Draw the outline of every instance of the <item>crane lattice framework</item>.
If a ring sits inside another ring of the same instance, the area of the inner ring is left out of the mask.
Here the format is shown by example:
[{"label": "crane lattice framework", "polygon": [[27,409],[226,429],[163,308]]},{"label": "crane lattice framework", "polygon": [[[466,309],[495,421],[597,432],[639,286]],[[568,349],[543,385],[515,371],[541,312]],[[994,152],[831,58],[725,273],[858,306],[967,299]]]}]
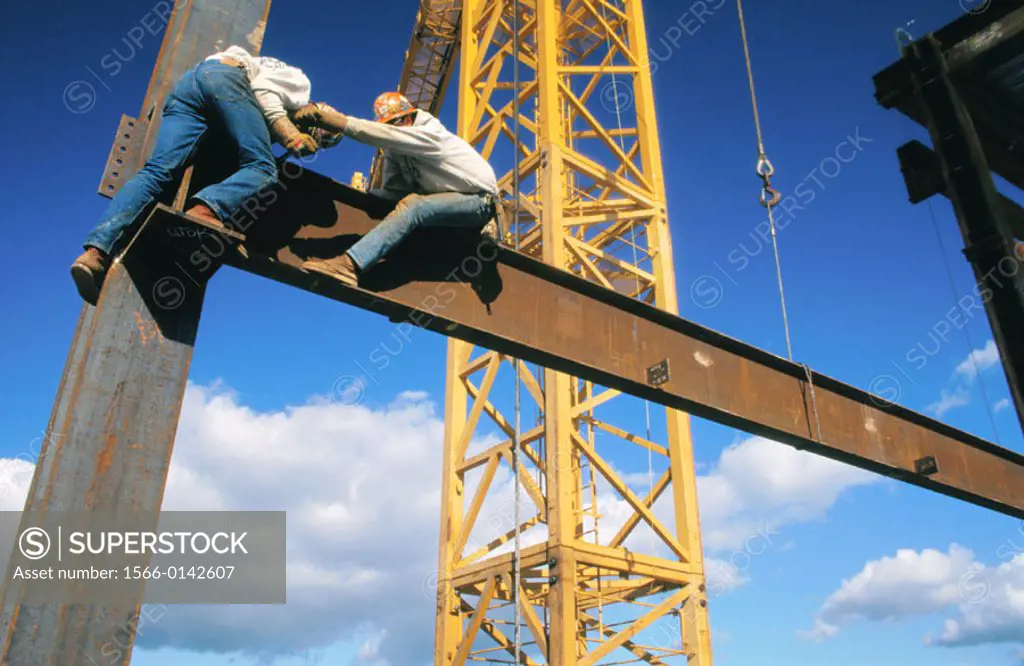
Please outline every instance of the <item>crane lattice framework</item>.
[{"label": "crane lattice framework", "polygon": [[[517,377],[513,358],[454,339],[449,344],[435,664],[459,664],[494,651],[480,642],[515,653],[506,623],[515,585],[509,544],[518,531],[530,545],[522,550],[521,614],[528,632],[523,642],[527,663],[592,664],[604,659],[711,665],[711,650],[688,415],[668,409],[663,444],[652,441],[648,412],[647,432],[635,433],[615,422],[631,398],[549,369],[519,367],[520,389],[529,399],[517,415],[508,407]],[[519,223],[508,235],[518,237],[520,251],[675,314],[677,302],[659,144],[641,1],[580,0],[427,2],[421,5],[399,87],[416,105],[437,113],[459,49],[458,133],[477,147],[499,172],[499,185],[510,199],[518,167]],[[598,446],[638,446],[659,458],[642,490],[625,482]],[[521,433],[522,518],[510,511],[505,488],[494,482],[499,469],[513,466],[516,416],[537,413],[536,421]],[[631,514],[623,524],[601,524],[604,488],[629,505]],[[478,430],[493,423],[507,438],[481,450],[469,448]],[[658,620],[673,627],[646,645],[638,636]],[[483,506],[499,506],[499,523],[478,521]],[[656,517],[651,505],[663,496]],[[520,99],[512,102],[517,79]],[[512,72],[517,53],[520,72]]]},{"label": "crane lattice framework", "polygon": [[[625,399],[588,381],[1014,517],[1024,519],[1024,456],[672,314],[671,266],[639,4],[609,6],[589,0],[559,4],[511,0],[524,9],[509,20],[507,7],[469,2],[457,13],[464,46],[459,131],[473,135],[502,173],[520,163],[525,221],[513,234],[525,252],[505,248],[481,258],[475,278],[462,264],[480,237],[424,235],[355,288],[302,269],[304,258],[335,256],[380,222],[394,204],[286,162],[274,203],[248,211],[229,230],[182,214],[187,194],[224,177],[204,150],[182,180],[172,202],[156,204],[108,274],[97,305],[83,304],[25,504],[20,530],[36,526],[31,514],[85,506],[94,512],[130,511],[158,518],[208,283],[223,266],[239,270],[459,340],[449,350],[448,432],[437,663],[503,659],[522,642],[524,663],[578,664],[709,660],[692,478],[684,416],[669,412],[665,447],[611,425]],[[157,135],[165,97],[184,71],[224,44],[243,44],[259,55],[271,0],[177,0],[138,117],[122,115],[98,191],[110,198],[146,161]],[[0,663],[15,666],[110,661],[129,664],[145,592],[142,584],[115,604],[33,604],[43,580],[11,581],[12,558],[0,592]],[[509,556],[508,533],[480,550],[469,524],[495,492],[476,492],[467,512],[461,491],[489,486],[503,460],[525,457],[521,487],[538,510],[520,560]],[[543,418],[516,441],[488,448],[472,438],[485,414],[508,436],[521,430],[508,423],[505,357],[473,352],[470,343],[550,368],[514,383],[543,408]],[[641,500],[599,454],[595,427],[605,441],[618,437],[643,447],[664,457],[662,477]],[[407,69],[407,84],[450,66],[456,45],[441,30],[414,34],[417,70]],[[634,509],[617,534],[599,544],[598,477]],[[515,51],[534,76],[522,76],[521,105],[511,132],[519,147],[508,142],[507,57]],[[680,633],[647,647],[643,629],[671,608],[682,609]],[[505,635],[510,595],[527,630]],[[109,580],[78,581],[79,594],[103,594]],[[625,611],[658,594],[664,598],[640,618]],[[655,540],[650,554],[622,551],[644,546],[642,528]],[[512,25],[521,25],[520,49],[507,48]],[[600,105],[607,90],[633,105]],[[650,506],[672,481],[674,501]],[[490,654],[477,649],[487,634],[496,640]],[[955,117],[961,134],[976,143],[974,131]],[[677,510],[672,520],[660,514],[667,503]],[[443,93],[446,76],[427,84]],[[685,655],[671,648],[682,634]]]}]

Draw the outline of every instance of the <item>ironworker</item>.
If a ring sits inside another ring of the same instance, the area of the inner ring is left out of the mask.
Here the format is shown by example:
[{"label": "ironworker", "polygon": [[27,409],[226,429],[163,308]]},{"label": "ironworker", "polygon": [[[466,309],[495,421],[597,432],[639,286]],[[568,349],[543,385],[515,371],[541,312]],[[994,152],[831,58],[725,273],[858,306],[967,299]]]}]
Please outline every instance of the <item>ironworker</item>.
[{"label": "ironworker", "polygon": [[497,245],[499,238],[501,209],[495,172],[485,159],[465,140],[449,131],[435,116],[412,105],[406,97],[396,92],[384,92],[373,102],[376,122],[345,115],[325,103],[311,103],[294,113],[296,125],[303,129],[314,127],[340,133],[357,141],[383,149],[383,170],[381,186],[369,193],[398,202],[392,212],[341,256],[324,260],[317,259],[304,262],[304,268],[326,274],[352,286],[358,285],[359,277],[379,263],[389,252],[419,227],[448,227],[480,230],[484,238]]},{"label": "ironworker", "polygon": [[225,134],[237,148],[237,168],[232,175],[195,193],[186,204],[185,214],[222,226],[251,197],[278,182],[278,168],[271,148],[274,140],[294,155],[309,155],[322,147],[309,133],[299,132],[288,113],[309,104],[311,83],[302,70],[273,58],[252,56],[242,47],[234,46],[209,56],[191,68],[178,80],[163,106],[158,134],[151,156],[135,176],[125,183],[111,201],[97,226],[88,234],[83,245],[85,252],[71,264],[72,277],[82,298],[95,306],[112,259],[122,251],[133,228],[149,205],[170,195],[192,156],[209,132]]}]

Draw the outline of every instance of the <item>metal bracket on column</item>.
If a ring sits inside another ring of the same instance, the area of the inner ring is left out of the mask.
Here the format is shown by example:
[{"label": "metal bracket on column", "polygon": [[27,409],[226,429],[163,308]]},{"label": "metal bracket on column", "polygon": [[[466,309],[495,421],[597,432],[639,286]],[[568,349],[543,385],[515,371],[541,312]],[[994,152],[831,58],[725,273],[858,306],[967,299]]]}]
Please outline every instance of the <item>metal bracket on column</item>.
[{"label": "metal bracket on column", "polygon": [[98,192],[101,196],[112,198],[128,178],[136,173],[141,166],[142,150],[147,128],[147,123],[138,121],[133,117],[126,115],[122,115],[112,147],[101,178]]}]

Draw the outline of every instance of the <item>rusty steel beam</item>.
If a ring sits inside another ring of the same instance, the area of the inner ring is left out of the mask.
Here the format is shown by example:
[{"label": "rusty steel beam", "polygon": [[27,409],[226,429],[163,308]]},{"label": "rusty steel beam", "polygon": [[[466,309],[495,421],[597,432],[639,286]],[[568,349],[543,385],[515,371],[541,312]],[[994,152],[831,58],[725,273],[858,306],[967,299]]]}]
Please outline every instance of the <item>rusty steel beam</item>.
[{"label": "rusty steel beam", "polygon": [[366,277],[360,288],[352,288],[300,267],[305,258],[337,256],[388,212],[384,202],[306,170],[283,180],[284,188],[239,226],[246,237],[243,243],[227,242],[208,229],[195,240],[197,225],[165,207],[154,212],[142,234],[180,254],[180,265],[190,267],[197,282],[211,257],[236,268],[383,315],[404,326],[418,326],[565,372],[636,396],[1006,514],[1024,518],[1024,457],[836,380],[504,248],[498,251],[457,232],[422,231]]},{"label": "rusty steel beam", "polygon": [[927,112],[927,124],[964,240],[964,251],[979,284],[987,284],[992,297],[985,301],[985,307],[1020,424],[1024,429],[1024,280],[1019,273],[1010,226],[1002,215],[1002,205],[974,125],[958,89],[950,77],[949,68],[940,45],[934,37],[928,36],[908,46],[905,59],[910,64],[917,95]]},{"label": "rusty steel beam", "polygon": [[[992,70],[1024,51],[1022,27],[1024,0],[993,0],[983,12],[965,14],[932,33],[946,55],[953,58],[956,71],[951,74],[957,86],[962,88],[964,103],[975,122],[978,136],[988,163],[993,171],[1017,187],[1024,190],[1024,164],[1019,156],[1020,129],[1019,110],[1000,94],[992,77]],[[896,110],[922,127],[928,127],[928,115],[919,97],[915,94],[912,67],[904,57],[877,73],[873,78],[876,100],[883,108]]]},{"label": "rusty steel beam", "polygon": [[[200,315],[201,294],[174,311],[161,309],[154,300],[164,263],[130,250],[110,271],[98,307],[84,306],[79,318],[25,506],[25,512],[48,513],[70,510],[135,510],[155,515],[159,510]],[[270,0],[178,0],[171,15],[137,124],[134,118],[124,118],[120,130],[129,129],[129,139],[116,141],[101,182],[101,193],[109,196],[140,167],[154,145],[163,103],[175,81],[194,63],[230,43],[242,44],[259,53]],[[31,583],[3,586],[3,614],[0,663],[15,666],[54,664],[129,664],[144,590],[139,587],[135,603],[118,606],[34,605],[22,602],[33,587]],[[99,581],[82,585],[104,585]]]},{"label": "rusty steel beam", "polygon": [[1008,14],[990,17],[989,23],[983,28],[956,43],[946,46],[946,60],[950,72],[971,70],[982,75],[1024,51],[1024,2],[1018,0],[1000,2],[1004,10],[1011,10]]},{"label": "rusty steel beam", "polygon": [[[903,174],[910,202],[916,204],[939,194],[950,200],[949,188],[942,174],[941,162],[937,154],[922,143],[913,140],[896,149],[901,171]],[[1005,196],[997,193],[1000,209],[1005,220],[1015,238],[1024,240],[1024,208]]]}]

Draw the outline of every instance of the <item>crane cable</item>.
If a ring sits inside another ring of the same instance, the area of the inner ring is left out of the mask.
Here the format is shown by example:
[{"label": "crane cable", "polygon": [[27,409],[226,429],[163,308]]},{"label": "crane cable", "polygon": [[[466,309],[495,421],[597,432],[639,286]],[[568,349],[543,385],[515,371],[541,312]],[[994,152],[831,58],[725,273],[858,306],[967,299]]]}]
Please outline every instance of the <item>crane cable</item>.
[{"label": "crane cable", "polygon": [[[521,552],[520,473],[519,455],[521,444],[521,359],[514,358],[515,376],[514,398],[515,404],[515,427],[512,451],[514,510],[513,595],[514,603],[514,663],[521,663],[522,646],[521,627]],[[520,44],[519,13],[519,0],[513,0],[513,13],[512,22],[513,44],[512,52],[513,62],[512,110],[513,116],[513,218],[515,251],[520,252],[520,189],[519,98],[520,92],[519,69]]]},{"label": "crane cable", "polygon": [[767,209],[769,221],[779,289],[781,308],[789,360],[793,360],[791,341],[777,241],[773,207],[779,202],[781,195],[771,186],[771,178],[774,173],[774,168],[767,156],[764,146],[754,85],[751,61],[742,7],[742,0],[737,0],[738,15],[750,90],[757,141],[757,161],[755,171],[762,181],[760,203]]}]

